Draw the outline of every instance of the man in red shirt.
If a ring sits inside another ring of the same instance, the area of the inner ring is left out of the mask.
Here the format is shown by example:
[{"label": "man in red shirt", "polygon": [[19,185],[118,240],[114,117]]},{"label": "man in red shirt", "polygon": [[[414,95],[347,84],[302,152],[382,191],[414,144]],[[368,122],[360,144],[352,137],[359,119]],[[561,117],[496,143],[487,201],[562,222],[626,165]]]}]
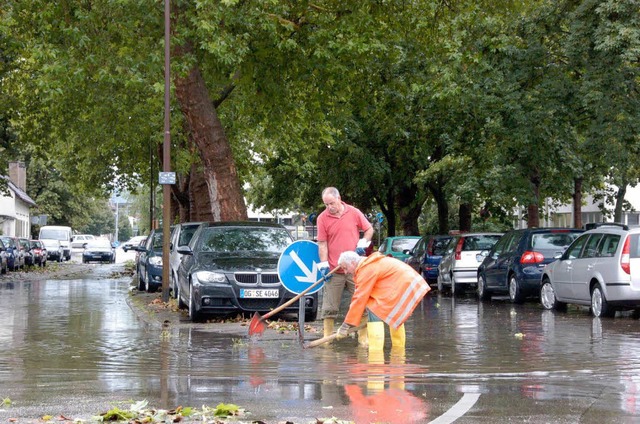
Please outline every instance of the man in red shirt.
[{"label": "man in red shirt", "polygon": [[[360,248],[364,255],[364,250],[370,243],[374,231],[371,224],[360,210],[342,201],[338,190],[334,187],[326,187],[322,193],[322,199],[326,208],[317,218],[319,255],[320,261],[319,268],[323,274],[337,267],[340,254],[345,251],[353,251]],[[340,270],[335,273],[324,283],[322,309],[321,315],[323,319],[324,331],[324,336],[332,335],[334,329],[335,318],[338,314],[343,292],[345,287],[351,296],[355,289],[355,284],[351,275]],[[359,343],[366,345],[366,331],[362,331],[359,335]],[[360,231],[365,232],[360,240]]]}]

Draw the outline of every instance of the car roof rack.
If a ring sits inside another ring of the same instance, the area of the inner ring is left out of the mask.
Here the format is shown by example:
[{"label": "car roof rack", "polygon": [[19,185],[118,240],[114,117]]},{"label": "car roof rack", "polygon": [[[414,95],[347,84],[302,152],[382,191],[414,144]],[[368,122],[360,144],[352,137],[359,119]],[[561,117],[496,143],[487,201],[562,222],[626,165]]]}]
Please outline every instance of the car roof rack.
[{"label": "car roof rack", "polygon": [[629,227],[625,224],[614,222],[600,222],[598,223],[588,223],[584,225],[584,230],[589,230],[597,228],[604,226],[612,226],[621,228],[628,231]]}]

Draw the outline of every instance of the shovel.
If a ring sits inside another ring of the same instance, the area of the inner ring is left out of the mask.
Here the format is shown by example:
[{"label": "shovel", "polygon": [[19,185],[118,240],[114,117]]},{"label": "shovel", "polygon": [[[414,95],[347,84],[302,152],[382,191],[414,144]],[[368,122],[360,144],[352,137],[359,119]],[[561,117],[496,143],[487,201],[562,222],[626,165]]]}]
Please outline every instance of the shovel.
[{"label": "shovel", "polygon": [[337,271],[340,267],[336,267],[314,283],[291,299],[262,316],[257,312],[254,313],[249,325],[249,336],[252,336],[256,334],[263,334],[266,328],[264,321],[294,303],[316,286],[325,280],[327,276],[331,275]]},{"label": "shovel", "polygon": [[[310,342],[304,345],[304,348],[309,348],[316,347],[323,344],[333,341],[336,337],[338,333],[334,333],[330,335]],[[367,324],[366,322],[355,327],[349,328],[348,334],[351,334],[365,328]]]}]

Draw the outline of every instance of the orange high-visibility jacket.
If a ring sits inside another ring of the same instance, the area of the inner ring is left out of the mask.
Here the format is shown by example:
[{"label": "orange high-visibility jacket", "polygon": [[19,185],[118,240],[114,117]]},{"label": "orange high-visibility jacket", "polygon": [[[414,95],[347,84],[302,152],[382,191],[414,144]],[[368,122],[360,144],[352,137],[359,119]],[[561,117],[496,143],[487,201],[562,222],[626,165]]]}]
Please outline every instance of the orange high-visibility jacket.
[{"label": "orange high-visibility jacket", "polygon": [[355,291],[352,298],[349,310],[345,318],[345,322],[353,326],[357,326],[366,308],[393,328],[396,329],[406,321],[420,301],[431,289],[425,280],[415,270],[405,263],[395,258],[385,256],[377,251],[359,263],[354,273]]}]

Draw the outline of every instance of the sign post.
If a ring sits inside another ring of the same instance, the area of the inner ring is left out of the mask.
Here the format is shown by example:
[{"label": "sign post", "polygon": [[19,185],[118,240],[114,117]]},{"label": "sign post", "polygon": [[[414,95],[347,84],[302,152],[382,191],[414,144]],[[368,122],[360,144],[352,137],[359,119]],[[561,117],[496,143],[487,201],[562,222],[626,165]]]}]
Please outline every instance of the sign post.
[{"label": "sign post", "polygon": [[[277,267],[277,271],[280,279],[284,287],[292,293],[299,294],[311,286],[322,277],[318,271],[319,255],[319,251],[317,243],[306,240],[298,240],[291,244],[284,250],[279,259]],[[305,307],[304,297],[299,300],[299,313],[298,320],[301,339],[304,339]],[[319,291],[325,282],[319,284],[306,294],[313,294]]]}]

